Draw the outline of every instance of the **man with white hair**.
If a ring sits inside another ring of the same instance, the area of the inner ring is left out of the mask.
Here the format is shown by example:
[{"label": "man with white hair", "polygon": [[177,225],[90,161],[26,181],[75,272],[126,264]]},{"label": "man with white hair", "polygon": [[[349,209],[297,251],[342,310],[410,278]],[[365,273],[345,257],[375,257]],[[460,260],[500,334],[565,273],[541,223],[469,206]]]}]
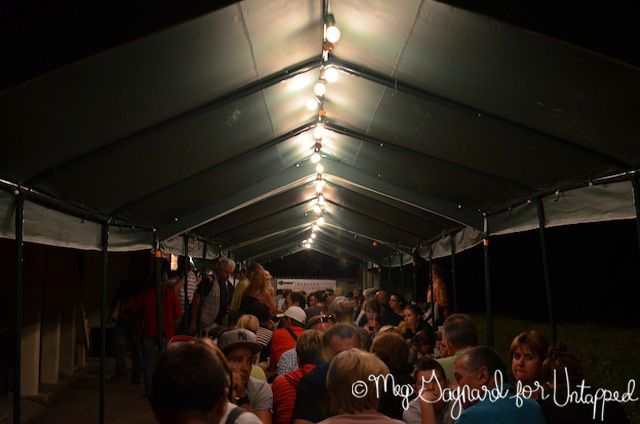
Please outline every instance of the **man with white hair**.
[{"label": "man with white hair", "polygon": [[229,278],[232,274],[235,268],[235,261],[222,256],[215,265],[214,274],[214,278],[206,277],[202,281],[193,297],[191,308],[191,313],[189,329],[189,334],[195,334],[198,322],[205,333],[216,325],[222,323],[223,318],[226,316],[228,307],[233,291]]}]

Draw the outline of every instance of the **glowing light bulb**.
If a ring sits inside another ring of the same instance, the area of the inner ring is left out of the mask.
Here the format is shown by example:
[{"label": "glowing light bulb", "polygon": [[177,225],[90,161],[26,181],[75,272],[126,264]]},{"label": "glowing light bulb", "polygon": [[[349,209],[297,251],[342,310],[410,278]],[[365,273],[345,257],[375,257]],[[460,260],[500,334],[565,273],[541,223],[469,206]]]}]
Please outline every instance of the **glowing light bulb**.
[{"label": "glowing light bulb", "polygon": [[324,172],[324,168],[322,164],[320,163],[319,162],[316,166],[316,171],[317,173],[321,173]]},{"label": "glowing light bulb", "polygon": [[313,230],[314,232],[318,230],[319,228],[317,224],[313,224],[312,228],[312,232]]},{"label": "glowing light bulb", "polygon": [[318,103],[316,99],[311,99],[307,101],[306,106],[309,111],[314,111],[317,109],[318,105]]},{"label": "glowing light bulb", "polygon": [[324,197],[321,194],[319,197],[318,195],[317,201],[318,205],[323,206],[324,206],[326,202],[325,201]]},{"label": "glowing light bulb", "polygon": [[322,208],[318,205],[317,204],[313,206],[313,211],[317,214],[321,214],[322,212]]},{"label": "glowing light bulb", "polygon": [[313,153],[311,156],[311,162],[314,163],[318,163],[321,159],[321,157],[319,153]]},{"label": "glowing light bulb", "polygon": [[324,78],[327,82],[332,83],[336,82],[338,80],[339,74],[336,68],[334,67],[329,67],[325,69],[324,74]]},{"label": "glowing light bulb", "polygon": [[324,126],[321,124],[317,124],[319,125],[316,125],[313,131],[313,135],[316,140],[319,140],[323,138],[325,130]]},{"label": "glowing light bulb", "polygon": [[324,217],[319,217],[321,218],[318,218],[317,223],[318,225],[322,225],[326,222],[325,221]]},{"label": "glowing light bulb", "polygon": [[315,239],[316,238],[316,234],[314,233],[312,233],[311,236],[312,239]]},{"label": "glowing light bulb", "polygon": [[326,183],[324,180],[316,180],[315,185],[316,183],[316,190],[317,192],[321,192],[324,187],[325,187]]},{"label": "glowing light bulb", "polygon": [[319,82],[315,84],[314,89],[314,93],[318,96],[323,96],[326,92],[326,87],[324,83],[323,82]]},{"label": "glowing light bulb", "polygon": [[304,247],[308,249],[311,248],[311,245],[307,243],[308,244],[303,245],[306,246]]},{"label": "glowing light bulb", "polygon": [[330,26],[326,29],[326,38],[328,42],[335,43],[340,39],[340,30],[334,25]]}]

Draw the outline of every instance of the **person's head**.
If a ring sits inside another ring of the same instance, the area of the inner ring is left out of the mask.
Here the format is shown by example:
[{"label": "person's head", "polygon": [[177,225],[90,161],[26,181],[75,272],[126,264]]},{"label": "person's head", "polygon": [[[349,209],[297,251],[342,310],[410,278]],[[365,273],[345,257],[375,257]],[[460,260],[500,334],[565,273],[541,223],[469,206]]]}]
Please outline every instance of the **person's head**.
[{"label": "person's head", "polygon": [[320,314],[315,316],[308,321],[306,328],[311,329],[315,329],[323,333],[325,332],[335,325],[336,321],[335,317],[331,315]]},{"label": "person's head", "polygon": [[343,351],[353,348],[361,348],[361,339],[355,326],[347,324],[338,323],[326,331],[323,336],[323,345],[327,353],[327,357],[330,358]]},{"label": "person's head", "polygon": [[511,369],[514,379],[532,387],[535,381],[540,381],[542,364],[549,348],[549,341],[539,332],[533,330],[524,332],[515,337],[510,346]]},{"label": "person's head", "polygon": [[353,306],[351,302],[345,297],[339,296],[333,302],[329,308],[329,312],[336,317],[336,321],[344,323],[353,323]]},{"label": "person's head", "polygon": [[256,335],[245,329],[232,329],[222,334],[218,339],[218,346],[225,356],[234,374],[238,374],[244,387],[248,382],[252,366],[254,362],[254,356],[261,350],[261,346],[257,342]]},{"label": "person's head", "polygon": [[443,324],[442,337],[442,343],[449,354],[452,355],[458,351],[466,348],[476,346],[478,342],[478,335],[476,327],[471,318],[464,314],[453,314],[448,317]]},{"label": "person's head", "polygon": [[259,322],[257,316],[246,314],[239,317],[236,324],[236,328],[243,328],[248,330],[255,334],[259,326]]},{"label": "person's head", "polygon": [[322,363],[323,359],[322,354],[323,350],[322,333],[317,330],[312,329],[306,330],[298,337],[296,344],[296,352],[299,365],[302,366],[308,364],[313,364],[318,365]]},{"label": "person's head", "polygon": [[[335,415],[342,414],[356,414],[368,410],[377,410],[379,403],[375,382],[369,380],[369,375],[386,375],[389,371],[387,366],[377,357],[373,354],[356,349],[348,349],[336,355],[331,362],[327,374],[327,391],[329,395],[331,412]],[[362,390],[365,394],[361,397],[354,396],[352,385],[357,381],[363,382]],[[367,385],[366,392],[363,385]]]},{"label": "person's head", "polygon": [[381,313],[381,308],[379,303],[373,299],[368,299],[370,300],[365,301],[363,308],[365,312],[366,316],[368,320],[377,320]]},{"label": "person's head", "polygon": [[304,327],[307,318],[305,311],[301,307],[297,306],[291,306],[286,309],[284,313],[276,316],[280,319],[280,328],[287,328],[295,326]]},{"label": "person's head", "polygon": [[161,355],[155,368],[150,398],[150,402],[157,420],[161,423],[186,423],[195,421],[205,423],[217,424],[226,411],[227,399],[230,381],[223,365],[216,354],[215,347],[201,343],[180,343],[173,346],[169,346]]},{"label": "person's head", "polygon": [[375,299],[382,307],[386,306],[388,302],[388,298],[387,294],[385,290],[378,290],[375,295]]},{"label": "person's head", "polygon": [[409,328],[414,330],[417,329],[422,318],[422,312],[418,306],[414,305],[409,305],[404,308],[403,314],[403,319],[407,326]]},{"label": "person's head", "polygon": [[264,328],[273,328],[274,324],[271,319],[271,315],[268,306],[261,302],[253,302],[246,306],[245,310],[246,314],[253,315],[258,319],[259,325]]},{"label": "person's head", "polygon": [[315,292],[313,292],[308,296],[307,303],[308,307],[312,307],[316,305],[317,301],[317,296]]},{"label": "person's head", "polygon": [[420,393],[420,390],[427,391],[434,393],[436,399],[440,399],[433,405],[436,410],[441,409],[444,405],[441,394],[441,389],[445,388],[449,386],[444,369],[438,361],[434,359],[429,359],[427,360],[421,360],[416,364],[413,376],[415,379],[415,386],[416,393]]},{"label": "person's head", "polygon": [[567,351],[566,346],[561,344],[550,348],[546,358],[543,363],[541,369],[541,380],[549,387],[554,388],[554,372],[556,376],[555,380],[557,388],[566,388],[567,377],[572,386],[579,384],[583,378],[583,369],[577,357]]},{"label": "person's head", "polygon": [[476,389],[481,390],[483,385],[490,389],[496,384],[494,379],[496,371],[504,372],[504,365],[496,351],[488,347],[483,346],[479,346],[470,349],[459,355],[454,364],[454,375],[456,385],[460,387],[467,386],[471,389]]},{"label": "person's head", "polygon": [[267,286],[271,281],[271,277],[269,273],[259,263],[255,262],[250,265],[247,276],[249,280],[249,284],[245,290],[245,295],[251,295],[266,290]]},{"label": "person's head", "polygon": [[378,356],[392,371],[404,369],[408,365],[409,349],[403,338],[395,333],[387,332],[376,336],[373,340],[371,348],[371,352]]},{"label": "person's head", "polygon": [[399,314],[403,309],[405,307],[405,303],[403,298],[398,294],[396,293],[392,293],[389,297],[389,305],[390,309]]},{"label": "person's head", "polygon": [[215,265],[214,272],[219,282],[220,281],[227,281],[232,274],[235,268],[235,262],[232,260],[223,256],[218,259]]},{"label": "person's head", "polygon": [[421,330],[412,338],[410,343],[411,347],[417,354],[418,358],[423,358],[434,354],[435,341],[435,337],[432,331]]},{"label": "person's head", "polygon": [[290,292],[288,296],[286,297],[285,302],[285,308],[287,308],[291,306],[297,306],[303,309],[305,309],[306,305],[306,300],[304,295],[298,292]]}]

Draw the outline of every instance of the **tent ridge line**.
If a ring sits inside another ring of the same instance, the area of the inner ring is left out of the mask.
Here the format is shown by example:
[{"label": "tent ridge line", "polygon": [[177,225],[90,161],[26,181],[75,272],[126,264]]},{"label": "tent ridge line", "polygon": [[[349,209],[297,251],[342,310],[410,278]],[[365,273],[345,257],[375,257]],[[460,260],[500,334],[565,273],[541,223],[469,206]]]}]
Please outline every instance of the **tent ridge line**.
[{"label": "tent ridge line", "polygon": [[489,118],[508,126],[518,128],[537,135],[589,156],[593,157],[602,162],[610,164],[622,169],[627,169],[632,167],[632,165],[621,160],[611,156],[566,139],[520,123],[511,120],[494,113],[488,112],[452,99],[425,90],[390,78],[382,74],[363,66],[333,56],[330,60],[332,64],[345,72],[355,76],[360,77],[381,85],[393,88],[410,95],[417,97],[469,114]]},{"label": "tent ridge line", "polygon": [[40,172],[27,180],[27,185],[35,185],[52,178],[61,175],[66,171],[121,148],[140,139],[210,111],[226,104],[270,87],[282,81],[307,72],[319,66],[319,59],[315,57],[292,66],[276,73],[255,81],[193,108],[162,120],[144,128],[140,129],[113,142],[53,166]]}]

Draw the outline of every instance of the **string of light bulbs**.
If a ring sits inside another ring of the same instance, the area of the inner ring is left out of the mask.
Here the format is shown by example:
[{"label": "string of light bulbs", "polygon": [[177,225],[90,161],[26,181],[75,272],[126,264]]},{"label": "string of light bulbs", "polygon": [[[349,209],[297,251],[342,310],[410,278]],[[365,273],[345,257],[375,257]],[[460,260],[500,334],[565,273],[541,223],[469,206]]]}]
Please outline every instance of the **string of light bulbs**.
[{"label": "string of light bulbs", "polygon": [[314,97],[306,102],[308,110],[313,111],[317,110],[317,122],[312,132],[315,142],[314,151],[310,158],[311,164],[315,164],[316,178],[315,182],[316,196],[315,203],[312,210],[319,216],[312,226],[312,232],[310,238],[302,241],[302,245],[307,248],[311,248],[317,232],[320,226],[324,224],[325,220],[323,216],[324,208],[326,201],[323,195],[323,190],[326,186],[326,182],[323,176],[324,168],[321,163],[322,157],[322,141],[326,131],[324,125],[326,112],[324,109],[324,98],[327,91],[327,85],[338,81],[338,72],[336,68],[329,65],[329,55],[339,40],[341,34],[335,22],[335,18],[330,9],[330,2],[328,0],[326,10],[323,11],[323,25],[322,58],[321,62],[318,82],[314,85]]}]

